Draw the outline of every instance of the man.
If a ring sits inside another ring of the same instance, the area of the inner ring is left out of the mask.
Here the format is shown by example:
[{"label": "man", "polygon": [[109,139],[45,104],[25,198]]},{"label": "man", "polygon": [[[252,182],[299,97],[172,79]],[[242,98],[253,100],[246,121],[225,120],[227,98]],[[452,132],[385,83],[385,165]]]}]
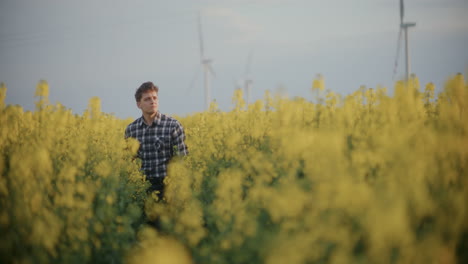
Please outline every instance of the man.
[{"label": "man", "polygon": [[138,152],[138,156],[142,161],[142,169],[146,176],[146,179],[150,181],[152,185],[150,191],[158,191],[158,197],[163,198],[164,185],[163,181],[167,172],[167,166],[172,157],[176,155],[188,155],[188,149],[184,142],[185,138],[184,130],[182,126],[176,119],[160,113],[158,109],[159,102],[158,93],[159,89],[151,82],[145,82],[136,90],[135,97],[137,106],[142,112],[142,116],[128,125],[125,131],[125,138],[131,137],[137,139],[140,143],[140,147]]}]

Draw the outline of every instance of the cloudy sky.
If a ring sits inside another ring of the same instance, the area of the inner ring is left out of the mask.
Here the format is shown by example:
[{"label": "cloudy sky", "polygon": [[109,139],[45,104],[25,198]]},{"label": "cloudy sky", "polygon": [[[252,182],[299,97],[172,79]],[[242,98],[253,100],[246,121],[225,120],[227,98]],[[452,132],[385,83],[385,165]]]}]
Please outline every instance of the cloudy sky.
[{"label": "cloudy sky", "polygon": [[[309,89],[317,73],[324,76],[327,88],[345,95],[364,85],[368,87],[385,86],[391,90],[396,79],[404,78],[404,52],[401,48],[395,79],[393,79],[399,29],[399,0],[249,0],[185,0],[163,1],[86,0],[76,1],[52,0],[33,1],[17,0],[0,0],[0,82],[4,82],[8,89],[6,103],[22,105],[27,110],[34,110],[34,93],[37,82],[44,78],[50,85],[50,102],[59,102],[80,115],[87,106],[90,97],[100,96],[103,110],[123,118],[140,116],[133,97],[136,88],[144,81],[152,81],[160,87],[160,110],[166,114],[185,115],[204,110],[203,71],[200,62],[198,31],[198,13],[201,17],[206,57],[213,60],[212,65],[216,75],[212,80],[212,98],[216,100],[222,110],[229,110],[234,89],[247,75],[253,81],[252,96],[254,100],[262,98],[266,90],[283,92],[291,96],[313,97]],[[405,21],[418,23],[409,33],[410,41],[411,69],[420,79],[422,85],[432,81],[439,89],[448,77],[459,72],[467,74],[468,63],[468,0],[405,0]],[[248,75],[246,69],[249,53],[251,58]]]}]

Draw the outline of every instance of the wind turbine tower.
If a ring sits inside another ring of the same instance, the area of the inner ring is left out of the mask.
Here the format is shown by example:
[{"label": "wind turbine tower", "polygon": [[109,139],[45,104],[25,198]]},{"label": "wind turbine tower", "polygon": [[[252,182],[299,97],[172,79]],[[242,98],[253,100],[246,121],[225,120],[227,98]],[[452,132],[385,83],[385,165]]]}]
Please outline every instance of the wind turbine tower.
[{"label": "wind turbine tower", "polygon": [[411,22],[404,22],[404,0],[400,0],[400,20],[401,18],[400,25],[400,35],[401,37],[401,32],[404,31],[405,39],[405,57],[406,71],[405,80],[407,81],[409,80],[410,72],[410,64],[409,51],[408,30],[411,27],[415,27],[417,23]]},{"label": "wind turbine tower", "polygon": [[201,17],[199,13],[198,20],[199,41],[200,45],[200,53],[201,63],[203,67],[204,73],[204,81],[205,103],[205,110],[209,110],[210,105],[211,101],[211,92],[210,81],[211,77],[215,75],[213,70],[211,66],[212,60],[205,57],[204,53],[203,38],[202,30]]},{"label": "wind turbine tower", "polygon": [[246,103],[248,106],[251,102],[251,90],[253,81],[252,80],[250,74],[250,66],[252,59],[252,51],[250,51],[248,56],[246,66],[244,81],[244,87],[246,98]]}]

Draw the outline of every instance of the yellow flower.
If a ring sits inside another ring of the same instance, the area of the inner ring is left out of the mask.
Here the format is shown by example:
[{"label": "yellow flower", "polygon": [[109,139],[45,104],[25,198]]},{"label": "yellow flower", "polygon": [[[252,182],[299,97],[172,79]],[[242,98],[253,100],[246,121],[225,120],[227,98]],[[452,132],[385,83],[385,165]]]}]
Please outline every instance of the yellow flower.
[{"label": "yellow flower", "polygon": [[323,91],[325,90],[325,85],[323,76],[320,74],[318,74],[316,79],[313,80],[312,89],[312,90],[316,90]]},{"label": "yellow flower", "polygon": [[43,80],[42,80],[37,84],[36,89],[35,96],[40,97],[42,97],[47,98],[49,94],[49,86],[47,82]]}]

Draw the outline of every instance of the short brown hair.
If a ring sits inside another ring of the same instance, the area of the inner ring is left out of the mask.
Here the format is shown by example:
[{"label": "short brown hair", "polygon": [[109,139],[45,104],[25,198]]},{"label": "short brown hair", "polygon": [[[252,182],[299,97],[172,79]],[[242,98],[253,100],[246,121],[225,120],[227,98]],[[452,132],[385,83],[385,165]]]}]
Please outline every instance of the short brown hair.
[{"label": "short brown hair", "polygon": [[159,89],[157,86],[152,83],[153,82],[147,81],[149,82],[145,82],[136,90],[135,97],[135,98],[138,103],[141,99],[144,92],[145,93],[149,91],[156,91],[154,92],[158,93]]}]

